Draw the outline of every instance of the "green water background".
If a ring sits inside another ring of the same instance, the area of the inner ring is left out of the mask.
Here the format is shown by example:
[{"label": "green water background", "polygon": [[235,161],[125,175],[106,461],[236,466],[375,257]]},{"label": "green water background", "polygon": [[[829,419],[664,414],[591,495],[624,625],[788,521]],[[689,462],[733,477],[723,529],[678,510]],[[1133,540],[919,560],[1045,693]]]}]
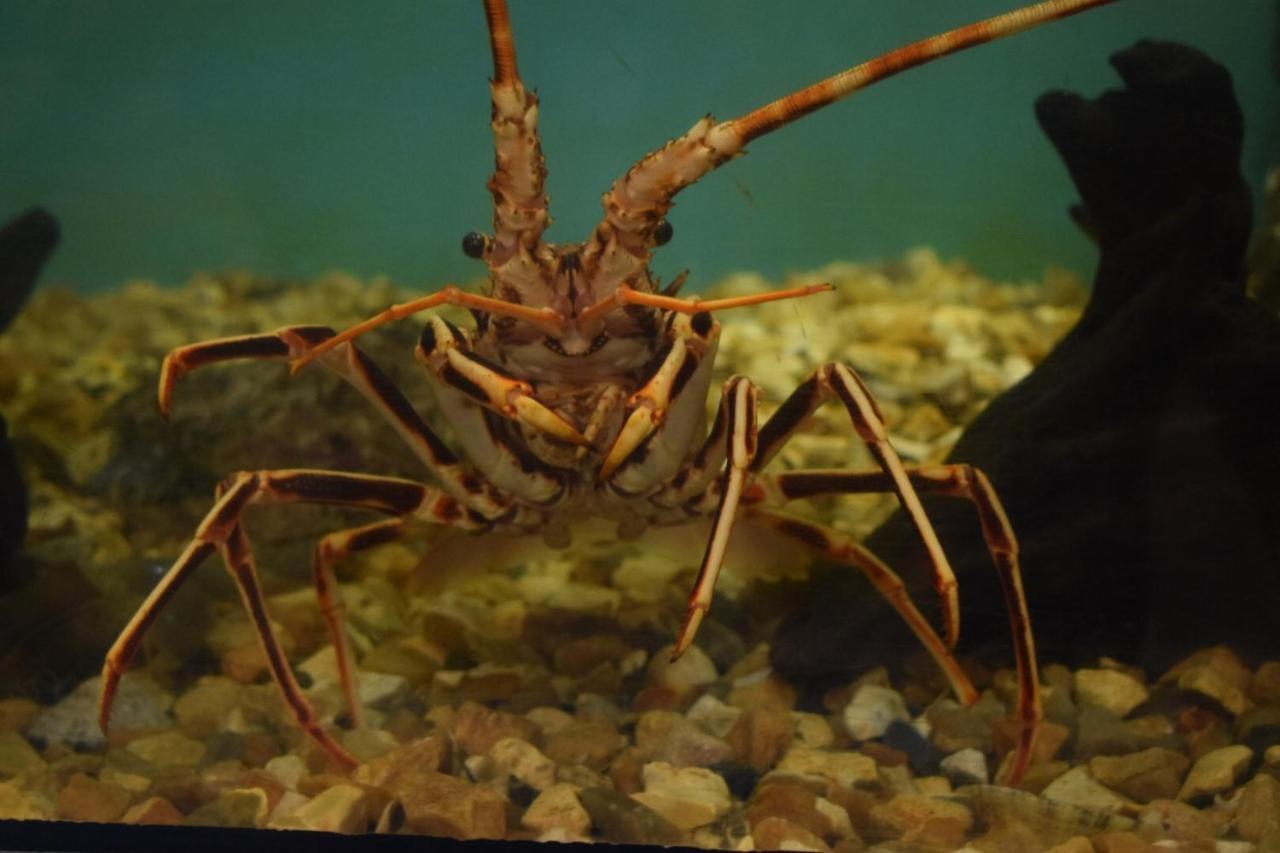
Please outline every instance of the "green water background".
[{"label": "green water background", "polygon": [[[240,267],[292,279],[338,269],[426,288],[475,278],[483,269],[457,248],[463,232],[487,229],[491,213],[485,183],[492,167],[487,81],[491,66],[479,0],[328,2],[322,0],[0,0],[0,218],[33,204],[44,204],[62,220],[65,240],[44,281],[88,291],[112,288],[133,277],[178,284],[196,271]],[[1063,88],[1093,95],[1118,82],[1105,58],[1142,37],[1175,39],[1199,46],[1232,69],[1249,124],[1245,171],[1257,191],[1267,167],[1280,161],[1280,93],[1276,73],[1277,4],[1272,0],[1127,0],[911,71],[752,144],[749,154],[682,194],[671,218],[677,235],[656,263],[664,278],[688,267],[694,288],[737,269],[776,275],[839,258],[889,258],[915,245],[931,245],[1000,277],[1036,277],[1050,264],[1090,273],[1095,251],[1063,214],[1075,194],[1060,162],[1034,122],[1031,103],[1044,90]],[[511,0],[521,71],[540,96],[556,241],[581,241],[600,217],[599,194],[635,160],[710,112],[725,119],[901,43],[1013,7],[1017,0],[825,0],[810,2]]]}]

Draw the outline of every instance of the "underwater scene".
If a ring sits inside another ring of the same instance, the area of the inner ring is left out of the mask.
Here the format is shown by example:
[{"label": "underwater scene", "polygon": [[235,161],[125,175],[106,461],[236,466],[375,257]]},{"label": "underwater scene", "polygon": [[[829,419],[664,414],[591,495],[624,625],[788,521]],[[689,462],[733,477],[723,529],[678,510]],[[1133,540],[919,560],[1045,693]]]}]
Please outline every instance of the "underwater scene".
[{"label": "underwater scene", "polygon": [[751,850],[1280,853],[1280,8],[1269,0],[1109,0],[748,3],[455,1],[342,3],[7,0],[0,10],[0,835],[38,824],[74,840],[83,823],[324,833]]}]

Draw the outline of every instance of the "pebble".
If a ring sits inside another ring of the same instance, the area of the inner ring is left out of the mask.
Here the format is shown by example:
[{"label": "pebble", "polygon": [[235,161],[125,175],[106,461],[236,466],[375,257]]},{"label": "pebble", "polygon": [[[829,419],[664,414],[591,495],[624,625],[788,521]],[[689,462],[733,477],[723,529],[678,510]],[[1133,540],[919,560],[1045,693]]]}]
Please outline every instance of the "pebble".
[{"label": "pebble", "polygon": [[542,751],[559,765],[584,765],[592,770],[603,771],[608,765],[611,759],[627,745],[627,740],[613,724],[605,722],[587,722],[576,724],[570,728],[550,735],[544,739]]},{"label": "pebble", "polygon": [[1088,766],[1093,777],[1102,784],[1139,803],[1146,803],[1156,799],[1173,799],[1178,793],[1190,763],[1189,759],[1181,753],[1166,748],[1154,747],[1139,752],[1118,756],[1099,756],[1091,759]]},{"label": "pebble", "polygon": [[741,709],[730,706],[709,693],[699,696],[685,713],[686,718],[696,723],[713,736],[723,739],[733,727],[738,718],[745,712]]},{"label": "pebble", "polygon": [[842,787],[851,788],[859,784],[871,784],[880,780],[874,759],[861,753],[847,750],[820,750],[794,744],[783,756],[776,766],[778,772],[822,777]]},{"label": "pebble", "polygon": [[[696,766],[705,767],[729,761],[735,756],[734,746],[724,740],[706,732],[699,726],[681,714],[671,711],[656,710],[643,713],[637,722],[635,732],[635,744],[640,752],[652,760],[664,761],[677,766]],[[743,712],[743,718],[750,712]]]},{"label": "pebble", "polygon": [[[98,704],[102,680],[99,676],[81,683],[76,689],[54,705],[41,711],[26,730],[29,738],[47,743],[59,743],[78,748],[100,749],[106,746],[106,738],[99,726]],[[113,731],[129,731],[163,729],[173,725],[169,712],[175,698],[144,673],[128,673],[122,679],[113,705],[111,725]]]},{"label": "pebble", "polygon": [[[1269,705],[1280,705],[1280,661],[1273,660],[1262,663],[1253,675],[1249,691],[1250,698],[1257,703]],[[0,712],[0,720],[4,713]]]},{"label": "pebble", "polygon": [[380,785],[399,800],[404,810],[406,825],[412,832],[425,835],[440,835],[463,839],[486,838],[501,838],[505,834],[507,799],[485,785],[474,785],[462,779],[425,768],[415,771],[411,768],[404,768]]},{"label": "pebble", "polygon": [[24,731],[40,712],[41,708],[39,704],[29,699],[21,698],[0,699],[0,731]]},{"label": "pebble", "polygon": [[22,789],[15,782],[0,782],[0,819],[25,820],[50,820],[54,818],[54,805]]},{"label": "pebble", "polygon": [[300,756],[290,754],[273,758],[265,764],[264,770],[276,779],[286,788],[297,791],[299,781],[309,773],[306,763]]},{"label": "pebble", "polygon": [[1096,781],[1091,775],[1088,766],[1078,766],[1068,771],[1045,787],[1041,794],[1045,798],[1097,811],[1120,811],[1128,805],[1127,800]]},{"label": "pebble", "polygon": [[521,825],[538,832],[545,833],[559,829],[572,836],[586,836],[590,831],[592,824],[591,818],[579,799],[576,786],[564,783],[557,783],[540,792],[526,810],[521,819]]},{"label": "pebble", "polygon": [[0,731],[0,778],[17,776],[40,769],[46,766],[45,762],[25,738],[15,730]]},{"label": "pebble", "polygon": [[126,751],[147,763],[152,768],[162,774],[176,773],[192,769],[204,758],[207,748],[205,744],[174,731],[146,736],[131,741],[127,746]]},{"label": "pebble", "polygon": [[575,725],[575,719],[573,715],[561,709],[549,706],[540,706],[530,709],[524,713],[525,718],[533,722],[544,736],[559,733]]},{"label": "pebble", "polygon": [[[746,810],[746,818],[753,827],[770,818],[781,818],[820,837],[831,835],[834,829],[831,817],[818,808],[819,797],[813,791],[801,784],[783,779],[774,778],[758,787]],[[843,812],[847,821],[849,812],[833,803],[831,805]]]},{"label": "pebble", "polygon": [[902,793],[893,797],[889,802],[875,806],[870,810],[869,819],[875,829],[908,845],[914,845],[927,849],[942,849],[953,850],[961,846],[966,834],[973,824],[973,815],[965,806],[953,801],[910,793]]},{"label": "pebble", "polygon": [[194,737],[204,737],[227,728],[227,721],[242,703],[243,685],[228,677],[215,675],[202,677],[174,703],[173,712],[179,726],[185,733]]},{"label": "pebble", "polygon": [[501,739],[511,737],[519,738],[531,742],[537,738],[538,732],[536,724],[521,716],[503,711],[490,709],[469,700],[459,707],[453,721],[452,734],[455,743],[468,755],[484,755]]},{"label": "pebble", "polygon": [[1198,651],[1177,664],[1161,677],[1159,683],[1173,682],[1181,689],[1199,693],[1214,699],[1233,714],[1243,713],[1250,705],[1247,694],[1253,681],[1253,673],[1245,667],[1237,655],[1225,646],[1216,646]]},{"label": "pebble", "polygon": [[805,712],[792,712],[791,717],[793,721],[795,741],[805,746],[820,749],[831,747],[835,742],[835,734],[828,719],[820,714]]},{"label": "pebble", "polygon": [[[298,670],[311,678],[311,683],[306,691],[309,698],[318,705],[329,707],[332,711],[347,710],[345,697],[342,690],[335,649],[331,645],[325,647],[297,666]],[[356,673],[357,700],[363,707],[385,709],[408,693],[409,683],[404,676],[389,673],[361,670]]]},{"label": "pebble", "polygon": [[307,802],[292,810],[291,815],[298,825],[306,829],[344,834],[364,833],[371,822],[371,799],[367,790],[354,785],[340,784],[328,788]]},{"label": "pebble", "polygon": [[602,841],[627,844],[670,845],[681,843],[685,838],[684,833],[668,820],[650,808],[629,796],[605,787],[583,788],[577,796],[591,818],[592,822]]},{"label": "pebble", "polygon": [[848,734],[857,740],[867,740],[882,736],[894,720],[910,720],[905,701],[897,691],[872,684],[863,684],[854,694],[848,705],[843,710],[841,719]]},{"label": "pebble", "polygon": [[1114,713],[1099,707],[1086,705],[1081,708],[1078,718],[1075,742],[1075,757],[1079,759],[1088,759],[1098,755],[1123,755],[1137,751],[1140,747],[1137,729],[1121,720]]},{"label": "pebble", "polygon": [[1247,767],[1253,756],[1253,751],[1243,745],[1234,745],[1216,749],[1202,756],[1191,768],[1177,797],[1181,802],[1221,792],[1233,787],[1240,773]]},{"label": "pebble", "polygon": [[1045,853],[1095,853],[1094,847],[1087,837],[1080,836],[1075,836],[1062,843],[1049,848]]},{"label": "pebble", "polygon": [[758,771],[763,772],[773,766],[791,743],[793,736],[793,724],[789,712],[764,708],[744,710],[725,739],[738,761]]},{"label": "pebble", "polygon": [[182,824],[184,815],[167,799],[160,796],[153,796],[128,808],[119,819],[123,824],[174,826]]},{"label": "pebble", "polygon": [[270,809],[268,796],[265,790],[258,788],[234,788],[220,792],[216,798],[193,811],[182,822],[187,825],[198,826],[242,828],[261,828],[265,826]]},{"label": "pebble", "polygon": [[1270,775],[1258,774],[1244,788],[1236,811],[1235,826],[1241,837],[1249,841],[1260,842],[1265,838],[1280,840],[1280,781]]},{"label": "pebble", "polygon": [[980,751],[971,747],[952,753],[941,760],[939,766],[943,774],[956,785],[973,784],[986,784],[989,780],[989,773],[985,755]]},{"label": "pebble", "polygon": [[698,767],[678,767],[665,762],[652,762],[643,766],[642,775],[644,791],[632,794],[632,798],[655,811],[680,829],[689,830],[711,823],[727,812],[732,805],[729,789],[724,779],[713,771]]},{"label": "pebble", "polygon": [[1081,669],[1076,672],[1074,685],[1075,697],[1078,702],[1102,708],[1122,718],[1135,708],[1147,700],[1149,693],[1143,683],[1128,673],[1112,669]]},{"label": "pebble", "polygon": [[768,670],[761,670],[735,680],[726,700],[728,704],[742,709],[763,708],[789,712],[795,709],[798,697],[796,689]]},{"label": "pebble", "polygon": [[352,775],[353,780],[362,784],[390,788],[399,778],[425,771],[437,772],[445,768],[449,760],[451,749],[447,739],[439,735],[429,735],[418,740],[404,745],[358,767]]},{"label": "pebble", "polygon": [[109,822],[119,819],[131,803],[131,793],[118,785],[99,781],[84,773],[75,773],[58,793],[56,804],[56,814],[60,819],[76,821]]},{"label": "pebble", "polygon": [[754,842],[755,849],[764,850],[812,851],[818,853],[829,853],[833,849],[821,839],[805,828],[780,817],[769,817],[753,825],[751,838]]},{"label": "pebble", "polygon": [[714,662],[697,644],[691,646],[675,661],[670,660],[674,645],[668,645],[655,652],[649,664],[648,673],[652,685],[670,690],[678,697],[682,698],[688,696],[714,682],[719,676]]},{"label": "pebble", "polygon": [[532,744],[518,738],[505,738],[493,744],[488,753],[488,757],[496,771],[512,776],[537,791],[544,791],[556,783],[556,764]]}]

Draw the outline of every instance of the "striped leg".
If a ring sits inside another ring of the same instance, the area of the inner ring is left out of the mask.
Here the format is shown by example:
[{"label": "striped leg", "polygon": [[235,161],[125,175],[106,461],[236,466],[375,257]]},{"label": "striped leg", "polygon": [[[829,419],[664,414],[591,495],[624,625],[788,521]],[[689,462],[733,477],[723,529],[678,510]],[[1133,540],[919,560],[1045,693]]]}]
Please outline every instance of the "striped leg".
[{"label": "striped leg", "polygon": [[[989,479],[980,470],[966,464],[944,464],[905,469],[912,487],[922,493],[948,495],[972,502],[1001,585],[1009,615],[1019,686],[1017,714],[1019,732],[1014,759],[1006,777],[1011,784],[1020,779],[1028,766],[1043,713],[1035,645],[1018,556],[1018,543],[1007,515]],[[758,498],[768,494],[788,500],[833,494],[852,494],[894,491],[896,484],[884,471],[797,470],[760,477]],[[973,694],[966,677],[962,686],[952,676],[954,661],[948,649],[935,644],[936,636],[909,601],[895,574],[884,588],[875,568],[871,570],[859,565],[896,608],[946,672],[961,699]],[[835,552],[859,547],[850,540],[837,543],[832,532],[807,523],[777,520],[767,512],[754,513],[784,532],[805,540],[840,560]]]},{"label": "striped leg", "polygon": [[855,430],[892,484],[892,488],[917,531],[928,553],[934,576],[935,589],[941,602],[945,641],[949,649],[955,649],[959,634],[959,608],[957,584],[954,573],[902,463],[889,441],[883,418],[866,386],[851,367],[835,362],[823,365],[788,398],[760,430],[758,451],[752,466],[753,472],[760,472],[812,412],[832,397],[838,398],[846,408]]},{"label": "striped leg", "polygon": [[[448,493],[472,509],[494,518],[504,513],[510,505],[509,498],[479,478],[454,454],[425,422],[387,375],[364,353],[353,344],[339,347],[322,359],[323,363],[362,393],[389,422]],[[161,368],[158,395],[160,410],[168,418],[177,382],[187,373],[212,364],[241,359],[293,359],[310,352],[334,336],[333,329],[321,326],[289,326],[271,333],[255,334],[207,341],[176,348],[167,355]]]},{"label": "striped leg", "polygon": [[320,539],[313,552],[313,577],[318,599],[335,652],[340,680],[353,726],[359,729],[363,724],[363,711],[358,699],[356,672],[343,617],[343,608],[334,566],[353,553],[398,539],[405,535],[408,525],[403,518],[394,518],[328,534]]},{"label": "striped leg", "polygon": [[759,390],[749,379],[735,375],[726,382],[722,405],[724,414],[726,451],[728,462],[720,479],[719,500],[713,516],[712,530],[689,601],[688,610],[672,654],[673,659],[683,653],[692,642],[703,618],[710,607],[715,585],[723,563],[731,531],[756,449],[757,427],[756,418]]},{"label": "striped leg", "polygon": [[241,472],[219,485],[217,502],[198,527],[193,539],[131,619],[105,657],[98,721],[105,732],[119,682],[152,622],[181,584],[215,549],[220,550],[251,615],[274,677],[298,725],[344,765],[355,766],[356,760],[324,731],[292,674],[278,641],[271,629],[267,609],[247,538],[239,525],[246,507],[253,502],[292,502],[359,507],[406,519],[411,518],[467,529],[478,529],[487,523],[482,517],[461,507],[455,499],[434,488],[403,479],[314,470],[297,469],[278,471]]}]

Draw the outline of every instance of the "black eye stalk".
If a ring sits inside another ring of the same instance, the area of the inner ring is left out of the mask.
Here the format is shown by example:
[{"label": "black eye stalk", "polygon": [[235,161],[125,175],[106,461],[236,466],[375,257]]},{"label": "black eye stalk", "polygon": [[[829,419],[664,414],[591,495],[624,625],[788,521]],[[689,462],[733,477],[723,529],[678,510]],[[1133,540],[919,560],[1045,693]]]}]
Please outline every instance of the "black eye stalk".
[{"label": "black eye stalk", "polygon": [[662,246],[669,242],[673,235],[673,228],[669,221],[664,219],[660,221],[655,230],[653,236],[654,241],[657,246]]},{"label": "black eye stalk", "polygon": [[463,238],[461,243],[464,254],[472,258],[479,259],[482,257],[487,247],[488,239],[483,234],[474,231],[466,234]]}]

